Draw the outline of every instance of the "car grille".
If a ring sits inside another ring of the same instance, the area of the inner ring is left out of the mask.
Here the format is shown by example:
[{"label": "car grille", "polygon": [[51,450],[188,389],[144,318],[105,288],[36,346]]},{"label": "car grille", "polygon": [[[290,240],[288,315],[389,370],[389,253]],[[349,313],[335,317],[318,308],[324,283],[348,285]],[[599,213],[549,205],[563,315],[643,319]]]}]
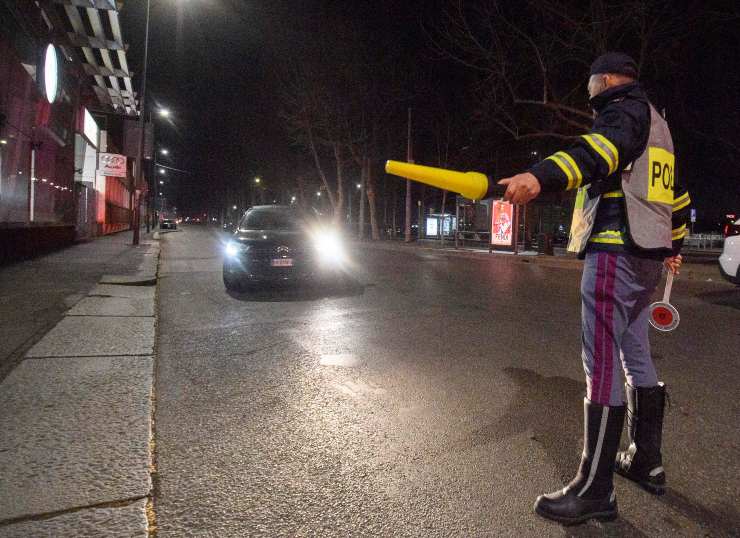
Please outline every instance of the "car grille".
[{"label": "car grille", "polygon": [[247,252],[247,258],[254,260],[267,260],[275,258],[280,258],[284,257],[289,258],[299,258],[299,259],[307,257],[308,251],[310,250],[302,247],[283,249],[279,247],[262,247],[258,248],[252,247]]}]

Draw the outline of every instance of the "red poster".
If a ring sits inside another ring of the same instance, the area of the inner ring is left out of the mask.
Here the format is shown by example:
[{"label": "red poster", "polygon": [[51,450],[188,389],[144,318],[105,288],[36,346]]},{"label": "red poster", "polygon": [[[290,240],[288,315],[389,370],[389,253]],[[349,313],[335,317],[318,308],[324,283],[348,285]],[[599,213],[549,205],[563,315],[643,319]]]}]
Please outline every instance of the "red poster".
[{"label": "red poster", "polygon": [[513,244],[513,234],[514,206],[510,203],[502,200],[493,202],[492,211],[491,244],[511,247]]}]

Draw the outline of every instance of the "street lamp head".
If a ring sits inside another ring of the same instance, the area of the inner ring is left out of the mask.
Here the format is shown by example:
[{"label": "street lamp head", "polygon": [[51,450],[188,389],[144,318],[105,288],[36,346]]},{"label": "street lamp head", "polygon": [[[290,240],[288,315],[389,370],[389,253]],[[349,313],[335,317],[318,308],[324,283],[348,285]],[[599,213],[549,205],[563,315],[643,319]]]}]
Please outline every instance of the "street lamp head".
[{"label": "street lamp head", "polygon": [[170,154],[169,153],[169,150],[164,148],[163,148],[160,150],[161,154],[166,155]]},{"label": "street lamp head", "polygon": [[237,206],[235,204],[232,208],[233,210],[237,210]]},{"label": "street lamp head", "polygon": [[160,175],[164,175],[166,173],[165,169],[161,168],[159,170]]},{"label": "street lamp head", "polygon": [[361,189],[362,185],[359,183],[356,185],[357,189]]},{"label": "street lamp head", "polygon": [[164,185],[164,181],[162,180],[160,180],[159,183],[160,185]]},{"label": "street lamp head", "polygon": [[255,184],[260,184],[261,182],[261,178],[259,177],[255,177],[254,180]]},{"label": "street lamp head", "polygon": [[319,190],[316,194],[317,197],[320,197],[321,196],[321,192]]},{"label": "street lamp head", "polygon": [[168,118],[170,116],[170,112],[169,109],[165,108],[160,108],[158,112],[160,116],[164,118]]}]

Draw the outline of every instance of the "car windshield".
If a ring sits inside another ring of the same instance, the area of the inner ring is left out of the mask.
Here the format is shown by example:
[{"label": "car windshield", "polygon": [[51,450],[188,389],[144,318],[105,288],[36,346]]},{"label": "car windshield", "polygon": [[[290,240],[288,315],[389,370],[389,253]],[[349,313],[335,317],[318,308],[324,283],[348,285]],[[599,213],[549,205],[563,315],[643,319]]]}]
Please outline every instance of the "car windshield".
[{"label": "car windshield", "polygon": [[261,208],[255,208],[248,211],[239,224],[239,228],[250,230],[299,230],[302,226],[303,220],[298,212],[290,208],[270,207],[265,207]]}]

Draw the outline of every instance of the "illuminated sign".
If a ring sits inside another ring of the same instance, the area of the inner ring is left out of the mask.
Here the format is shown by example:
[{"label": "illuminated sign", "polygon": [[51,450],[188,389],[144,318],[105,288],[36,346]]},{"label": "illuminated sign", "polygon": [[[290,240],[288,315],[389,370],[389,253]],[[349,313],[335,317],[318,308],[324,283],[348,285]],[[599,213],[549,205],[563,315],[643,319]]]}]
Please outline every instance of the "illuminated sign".
[{"label": "illuminated sign", "polygon": [[107,153],[99,153],[99,162],[98,167],[101,174],[105,176],[114,177],[127,177],[127,161],[126,156],[117,154]]},{"label": "illuminated sign", "polygon": [[56,48],[49,43],[44,54],[43,77],[43,90],[46,98],[49,103],[54,103],[57,99],[59,95],[59,66],[59,57]]},{"label": "illuminated sign", "polygon": [[84,112],[84,118],[83,133],[85,137],[92,146],[96,148],[98,147],[99,133],[99,129],[97,123],[93,117],[85,107]]},{"label": "illuminated sign", "polygon": [[439,233],[438,228],[439,228],[438,223],[438,218],[434,217],[427,217],[426,222],[426,236],[435,236]]},{"label": "illuminated sign", "polygon": [[513,204],[501,200],[493,202],[492,211],[491,244],[503,246],[513,246],[514,208]]},{"label": "illuminated sign", "polygon": [[456,229],[456,217],[446,216],[443,219],[443,233],[446,235],[451,235],[452,231]]}]

